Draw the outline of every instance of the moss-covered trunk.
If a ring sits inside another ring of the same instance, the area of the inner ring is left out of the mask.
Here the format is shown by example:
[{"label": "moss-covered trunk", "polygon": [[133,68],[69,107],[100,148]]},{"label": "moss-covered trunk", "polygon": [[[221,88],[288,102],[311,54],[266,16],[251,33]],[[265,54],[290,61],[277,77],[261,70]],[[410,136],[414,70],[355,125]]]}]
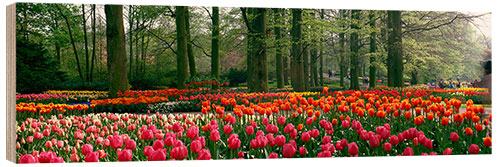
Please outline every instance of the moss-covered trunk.
[{"label": "moss-covered trunk", "polygon": [[110,84],[109,93],[109,97],[116,97],[118,91],[123,91],[128,90],[127,69],[127,61],[125,43],[125,39],[122,10],[123,10],[122,5],[105,5],[106,25],[106,40],[109,77]]}]

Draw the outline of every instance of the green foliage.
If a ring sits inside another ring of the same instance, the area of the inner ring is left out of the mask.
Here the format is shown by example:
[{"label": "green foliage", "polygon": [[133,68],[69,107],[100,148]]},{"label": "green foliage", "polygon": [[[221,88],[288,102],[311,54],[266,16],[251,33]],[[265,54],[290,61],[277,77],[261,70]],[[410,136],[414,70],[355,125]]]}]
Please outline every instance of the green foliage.
[{"label": "green foliage", "polygon": [[86,81],[79,79],[81,78],[74,78],[76,79],[71,79],[58,82],[54,83],[54,85],[50,86],[50,90],[86,90],[103,91],[107,91],[109,88],[109,82],[105,81],[101,81],[85,82]]},{"label": "green foliage", "polygon": [[65,80],[65,73],[59,70],[59,64],[55,61],[53,57],[48,54],[46,49],[40,44],[36,43],[32,43],[29,41],[23,41],[19,40],[16,44],[16,91],[22,93],[28,92],[31,93],[40,93],[52,87],[50,86]]},{"label": "green foliage", "polygon": [[157,85],[157,83],[153,77],[149,76],[135,76],[129,81],[131,88],[129,89],[134,90],[154,90],[156,86],[160,86],[162,85]]},{"label": "green foliage", "polygon": [[229,85],[230,87],[237,86],[241,83],[242,83],[246,82],[247,78],[247,75],[246,70],[240,69],[231,68],[228,72],[223,74],[222,77],[222,78],[226,78],[229,82]]}]

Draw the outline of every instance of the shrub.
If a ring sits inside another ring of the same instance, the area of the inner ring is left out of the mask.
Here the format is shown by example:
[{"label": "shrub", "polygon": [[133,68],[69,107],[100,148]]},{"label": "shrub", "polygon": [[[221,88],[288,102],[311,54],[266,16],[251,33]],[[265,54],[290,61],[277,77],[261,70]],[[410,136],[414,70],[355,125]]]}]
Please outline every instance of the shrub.
[{"label": "shrub", "polygon": [[227,78],[227,79],[229,82],[229,86],[233,87],[234,86],[238,86],[238,84],[243,83],[245,83],[247,79],[247,75],[246,70],[242,69],[241,70],[239,69],[231,68],[229,71],[221,76],[223,78]]}]

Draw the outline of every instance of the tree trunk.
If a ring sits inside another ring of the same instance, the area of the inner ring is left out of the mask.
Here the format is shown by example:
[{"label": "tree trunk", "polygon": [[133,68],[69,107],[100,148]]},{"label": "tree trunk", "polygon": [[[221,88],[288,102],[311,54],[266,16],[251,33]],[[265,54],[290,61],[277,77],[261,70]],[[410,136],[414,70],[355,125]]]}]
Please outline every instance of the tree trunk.
[{"label": "tree trunk", "polygon": [[291,66],[292,74],[292,83],[294,91],[298,92],[305,91],[305,82],[307,82],[303,79],[305,78],[304,71],[302,45],[301,41],[302,39],[301,25],[302,23],[302,10],[300,9],[292,9],[293,16],[292,21],[292,28],[291,32],[292,38],[292,64],[291,62],[292,68]]},{"label": "tree trunk", "polygon": [[129,58],[130,56],[129,65],[129,73],[131,79],[133,75],[133,73],[132,75],[133,63],[133,22],[134,24],[133,15],[133,6],[131,5],[129,5],[129,22],[128,20],[129,26]]},{"label": "tree trunk", "polygon": [[247,63],[247,70],[246,68],[247,76],[247,84],[248,90],[253,90],[254,84],[254,60],[253,54],[254,50],[253,45],[255,39],[254,34],[254,32],[252,32],[253,23],[253,19],[250,19],[246,16],[249,15],[253,18],[255,9],[253,8],[247,8],[244,11],[242,7],[242,16],[243,14],[245,21],[246,19],[247,33],[247,59],[246,57]]},{"label": "tree trunk", "polygon": [[141,77],[142,75],[143,77],[146,72],[146,64],[147,52],[150,40],[150,37],[148,37],[146,43],[146,45],[143,51],[142,56],[143,54],[142,59]]},{"label": "tree trunk", "polygon": [[125,39],[123,19],[123,9],[122,5],[105,5],[106,25],[106,42],[108,58],[108,68],[110,80],[109,97],[116,97],[118,91],[123,91],[128,90],[127,69],[127,63],[126,52]]},{"label": "tree trunk", "polygon": [[284,55],[283,62],[283,72],[284,70],[283,76],[284,80],[283,81],[284,85],[289,85],[289,70],[290,72],[289,67],[289,57],[287,54],[285,57]]},{"label": "tree trunk", "polygon": [[311,66],[310,64],[311,70],[311,85],[312,87],[316,87],[319,86],[318,76],[317,63],[318,53],[316,49],[312,49],[311,52]]},{"label": "tree trunk", "polygon": [[90,79],[90,66],[89,68],[90,63],[88,47],[87,34],[86,23],[85,10],[85,6],[86,5],[82,4],[82,9],[83,27],[84,39],[85,51],[86,69],[86,81],[88,82]]},{"label": "tree trunk", "polygon": [[214,78],[219,79],[220,77],[219,64],[220,64],[219,55],[219,9],[218,7],[212,7],[212,28],[211,55],[211,76]]},{"label": "tree trunk", "polygon": [[[340,78],[339,76],[340,85],[341,87],[345,87],[344,78],[346,76],[345,57],[344,59],[345,55],[345,33],[341,33],[339,34],[340,52],[339,50],[340,58],[339,66],[340,70]],[[340,14],[342,19],[345,19],[345,10],[340,10]],[[346,27],[344,23],[340,23],[342,24],[342,28],[343,30],[347,28]]]},{"label": "tree trunk", "polygon": [[254,29],[256,34],[254,42],[254,68],[254,77],[255,75],[254,82],[254,92],[268,92],[268,81],[267,64],[266,47],[265,43],[266,33],[266,8],[256,8],[256,18],[254,24]]},{"label": "tree trunk", "polygon": [[387,24],[388,28],[387,28],[389,35],[387,42],[387,54],[388,52],[387,61],[387,77],[388,83],[386,84],[390,87],[392,87],[394,86],[394,82],[393,71],[394,71],[393,64],[394,60],[393,59],[393,51],[392,46],[394,42],[394,38],[392,36],[393,26],[392,17],[392,13],[393,12],[389,11],[387,13]]},{"label": "tree trunk", "polygon": [[186,23],[185,13],[186,7],[182,6],[176,6],[176,20],[177,42],[177,86],[180,90],[185,88],[184,82],[188,76],[188,62],[187,43]]},{"label": "tree trunk", "polygon": [[[375,55],[374,55],[376,51],[376,44],[375,37],[376,39],[376,34],[373,30],[370,35],[370,56],[369,75],[369,87],[371,88],[375,88],[376,86],[376,66],[374,65],[375,61]],[[374,11],[370,11],[369,16],[370,22],[370,26],[373,28],[375,28],[375,15]]]},{"label": "tree trunk", "polygon": [[[323,69],[324,71],[323,67],[324,63],[323,56],[324,52],[323,51],[323,45],[325,41],[326,40],[322,38],[321,41],[319,56],[320,61],[319,72],[320,85],[323,86],[324,86],[324,82]],[[321,9],[320,15],[320,19],[324,20],[324,16],[325,10],[323,9]]]},{"label": "tree trunk", "polygon": [[185,16],[186,22],[185,20],[186,26],[186,34],[188,43],[187,44],[187,51],[188,55],[189,67],[190,77],[194,77],[197,75],[195,61],[194,55],[192,47],[190,31],[190,20],[189,11],[189,7],[186,7],[185,14],[186,14]]},{"label": "tree trunk", "polygon": [[282,24],[280,20],[281,18],[282,9],[277,8],[273,8],[274,12],[275,26],[275,30],[276,50],[276,72],[277,88],[283,88],[284,86],[284,81],[283,62],[283,49],[281,45],[281,41],[280,41],[282,36],[281,31],[281,24]]},{"label": "tree trunk", "polygon": [[96,54],[96,19],[95,14],[96,10],[96,6],[94,3],[92,6],[92,55],[91,59],[90,76],[90,80],[92,83],[93,79],[93,73],[94,65]]},{"label": "tree trunk", "polygon": [[61,15],[65,20],[66,24],[68,28],[68,32],[70,37],[70,39],[73,49],[77,65],[78,71],[80,78],[80,79],[84,80],[84,79],[81,68],[78,56],[78,54],[73,36],[71,29],[71,26],[68,19],[66,15],[64,15],[59,5],[56,5]]},{"label": "tree trunk", "polygon": [[310,54],[309,50],[303,44],[303,52],[302,50],[303,56],[303,61],[304,83],[305,91],[309,90],[310,88],[309,79],[310,81],[309,72],[310,66],[309,68],[310,63],[309,62]]},{"label": "tree trunk", "polygon": [[390,38],[391,38],[393,43],[391,43],[390,48],[392,50],[393,56],[393,75],[394,85],[392,86],[398,87],[402,87],[404,86],[403,73],[403,66],[402,55],[403,57],[402,48],[402,40],[401,36],[402,32],[401,11],[389,11],[391,12],[392,20],[391,18],[392,26],[393,30],[392,30]]},{"label": "tree trunk", "polygon": [[[141,44],[140,50],[141,48],[140,54],[141,52],[139,59],[142,60],[143,60],[144,54],[143,56],[144,51],[144,47],[145,43],[144,42],[145,36],[144,32],[141,37],[141,41],[140,46]],[[136,60],[136,76],[140,76],[140,71],[142,71],[141,68],[142,67],[141,62],[138,61],[140,60]]]},{"label": "tree trunk", "polygon": [[352,30],[354,30],[355,31],[351,33],[350,38],[350,48],[351,54],[350,52],[351,60],[351,66],[350,75],[351,73],[350,88],[352,90],[358,90],[360,89],[358,76],[359,64],[358,56],[359,48],[359,42],[357,30],[359,30],[360,29],[356,22],[360,17],[360,10],[352,10],[351,13],[351,18],[352,20],[356,20],[355,22],[350,25]]}]

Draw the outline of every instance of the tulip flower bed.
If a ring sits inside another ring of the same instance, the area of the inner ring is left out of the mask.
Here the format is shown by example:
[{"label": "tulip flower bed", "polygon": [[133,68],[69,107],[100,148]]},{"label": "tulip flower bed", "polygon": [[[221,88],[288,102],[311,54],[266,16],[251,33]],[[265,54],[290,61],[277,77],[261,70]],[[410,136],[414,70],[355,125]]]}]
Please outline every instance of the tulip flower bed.
[{"label": "tulip flower bed", "polygon": [[[443,155],[470,154],[491,154],[491,114],[485,114],[483,107],[477,106],[470,100],[466,102],[466,112],[459,112],[462,101],[431,96],[427,97],[417,96],[408,91],[403,93],[396,92],[342,91],[330,92],[326,88],[322,93],[289,93],[261,94],[237,94],[230,98],[225,97],[201,99],[201,113],[183,114],[167,114],[103,113],[89,113],[78,115],[62,113],[27,118],[17,122],[16,133],[18,163],[144,161],[189,160],[320,157],[380,156]],[[125,103],[131,105],[136,102]]]}]

